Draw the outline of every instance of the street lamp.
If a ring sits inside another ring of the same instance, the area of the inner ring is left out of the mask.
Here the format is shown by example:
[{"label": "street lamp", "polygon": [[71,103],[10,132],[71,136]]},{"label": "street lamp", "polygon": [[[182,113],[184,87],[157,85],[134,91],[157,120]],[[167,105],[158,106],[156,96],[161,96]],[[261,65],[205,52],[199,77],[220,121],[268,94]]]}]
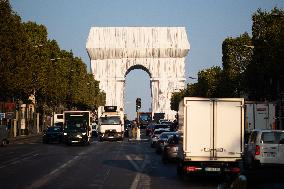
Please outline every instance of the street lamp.
[{"label": "street lamp", "polygon": [[254,46],[252,45],[243,45],[244,47],[254,49]]}]

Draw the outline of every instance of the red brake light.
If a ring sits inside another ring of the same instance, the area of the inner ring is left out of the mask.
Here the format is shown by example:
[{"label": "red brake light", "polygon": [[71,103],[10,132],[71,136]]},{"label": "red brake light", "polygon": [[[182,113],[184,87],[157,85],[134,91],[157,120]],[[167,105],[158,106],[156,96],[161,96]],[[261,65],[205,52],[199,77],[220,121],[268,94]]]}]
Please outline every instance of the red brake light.
[{"label": "red brake light", "polygon": [[234,167],[230,169],[231,172],[236,173],[240,173],[241,172],[239,167]]},{"label": "red brake light", "polygon": [[255,151],[255,155],[260,155],[260,146],[258,145],[256,145]]},{"label": "red brake light", "polygon": [[191,172],[200,171],[202,168],[194,166],[186,166],[185,169],[187,172]]}]

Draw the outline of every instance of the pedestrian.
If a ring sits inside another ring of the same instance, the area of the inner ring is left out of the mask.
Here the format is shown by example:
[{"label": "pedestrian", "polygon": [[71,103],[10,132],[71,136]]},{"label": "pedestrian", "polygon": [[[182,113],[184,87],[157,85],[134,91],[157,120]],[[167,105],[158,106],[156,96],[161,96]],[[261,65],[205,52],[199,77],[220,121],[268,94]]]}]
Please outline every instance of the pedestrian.
[{"label": "pedestrian", "polygon": [[132,138],[135,139],[137,138],[137,128],[138,130],[137,126],[138,128],[136,120],[134,120],[131,127],[132,133]]}]

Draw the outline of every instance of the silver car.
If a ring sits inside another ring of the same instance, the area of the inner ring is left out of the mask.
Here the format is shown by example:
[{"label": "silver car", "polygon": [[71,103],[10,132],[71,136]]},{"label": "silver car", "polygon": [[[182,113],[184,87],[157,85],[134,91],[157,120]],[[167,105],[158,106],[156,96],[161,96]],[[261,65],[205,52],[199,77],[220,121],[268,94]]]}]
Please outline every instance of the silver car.
[{"label": "silver car", "polygon": [[175,135],[174,135],[168,138],[168,140],[166,141],[162,155],[162,160],[165,164],[166,163],[169,161],[177,160],[178,149],[179,139],[179,135],[177,134]]},{"label": "silver car", "polygon": [[159,129],[155,129],[152,135],[151,136],[150,140],[151,142],[151,147],[153,148],[155,147],[160,135],[162,134],[160,133],[166,132],[170,132],[170,129],[161,128]]},{"label": "silver car", "polygon": [[167,142],[168,138],[173,137],[171,136],[177,135],[177,132],[162,132],[164,133],[160,133],[162,134],[160,135],[156,144],[156,151],[159,155],[160,154],[164,151],[164,147]]}]

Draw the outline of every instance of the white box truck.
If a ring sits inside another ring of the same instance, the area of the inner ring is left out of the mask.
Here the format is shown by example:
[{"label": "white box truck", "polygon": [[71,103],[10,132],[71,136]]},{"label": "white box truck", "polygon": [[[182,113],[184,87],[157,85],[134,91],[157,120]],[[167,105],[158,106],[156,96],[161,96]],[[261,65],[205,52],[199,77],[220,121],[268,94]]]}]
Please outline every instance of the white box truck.
[{"label": "white box truck", "polygon": [[245,129],[248,133],[255,129],[267,130],[273,129],[277,129],[276,124],[276,104],[274,103],[260,102],[246,102],[245,107],[246,116],[245,117]]},{"label": "white box truck", "polygon": [[117,110],[117,106],[100,106],[98,109],[98,118],[99,116],[98,123],[98,133],[100,141],[107,140],[123,140],[124,136],[124,113],[122,109]]},{"label": "white box truck", "polygon": [[177,172],[179,176],[194,174],[195,175],[207,175],[213,174],[235,176],[240,173],[242,165],[242,158],[244,147],[244,99],[240,98],[217,98],[213,99],[194,97],[186,97],[180,102],[178,111],[179,121],[180,142],[178,152],[179,164],[178,162]]}]

